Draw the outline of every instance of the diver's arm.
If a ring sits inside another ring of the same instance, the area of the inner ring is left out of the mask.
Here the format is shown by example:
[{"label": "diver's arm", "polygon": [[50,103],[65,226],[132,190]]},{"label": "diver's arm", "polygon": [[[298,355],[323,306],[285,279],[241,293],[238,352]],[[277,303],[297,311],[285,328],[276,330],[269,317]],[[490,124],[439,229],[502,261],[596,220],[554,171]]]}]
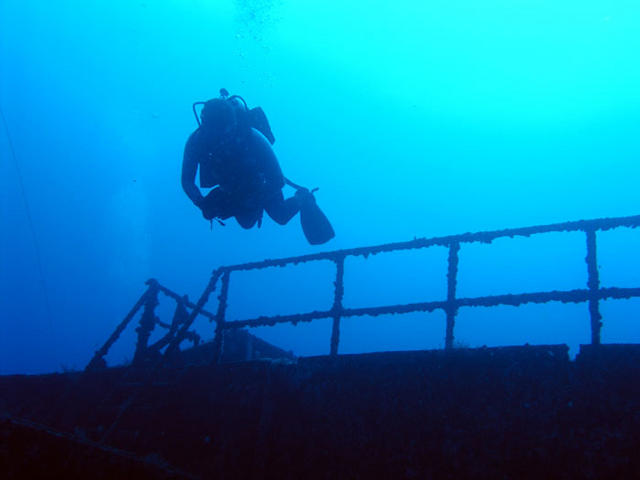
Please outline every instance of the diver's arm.
[{"label": "diver's arm", "polygon": [[193,149],[191,144],[193,140],[190,138],[185,147],[183,158],[181,180],[182,187],[187,195],[196,206],[200,206],[203,200],[203,196],[195,182],[198,165],[195,155],[193,153]]}]

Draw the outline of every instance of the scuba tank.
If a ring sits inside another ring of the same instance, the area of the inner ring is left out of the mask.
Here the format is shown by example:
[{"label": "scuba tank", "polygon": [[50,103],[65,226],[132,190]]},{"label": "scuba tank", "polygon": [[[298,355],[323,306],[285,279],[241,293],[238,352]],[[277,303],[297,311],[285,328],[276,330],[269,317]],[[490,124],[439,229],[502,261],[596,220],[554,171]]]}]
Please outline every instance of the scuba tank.
[{"label": "scuba tank", "polygon": [[[263,134],[273,146],[275,138],[272,132],[266,115],[261,107],[256,107],[249,109],[247,103],[241,96],[237,95],[229,96],[229,92],[225,89],[221,87],[220,92],[220,97],[231,104],[235,110],[239,125],[249,128],[254,128]],[[195,102],[192,107],[197,122],[200,127],[201,119],[197,111],[197,105],[205,106],[207,102]]]}]

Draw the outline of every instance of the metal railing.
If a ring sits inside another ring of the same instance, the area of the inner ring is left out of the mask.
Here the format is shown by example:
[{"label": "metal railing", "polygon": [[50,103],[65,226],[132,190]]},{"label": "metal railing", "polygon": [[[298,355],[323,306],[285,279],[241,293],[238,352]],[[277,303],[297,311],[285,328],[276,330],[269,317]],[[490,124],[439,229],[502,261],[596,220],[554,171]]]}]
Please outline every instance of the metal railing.
[{"label": "metal railing", "polygon": [[[148,283],[149,287],[102,348],[98,350],[87,368],[94,368],[104,364],[103,357],[139,309],[144,305],[145,309],[138,328],[138,342],[134,359],[140,361],[151,352],[160,355],[160,350],[167,346],[162,358],[169,358],[186,338],[197,340],[196,333],[188,330],[198,315],[203,315],[216,322],[214,342],[214,362],[220,362],[224,334],[227,330],[311,321],[330,317],[333,321],[330,343],[330,355],[338,355],[341,318],[443,310],[446,315],[445,349],[453,348],[455,321],[459,308],[466,307],[510,305],[515,306],[530,303],[546,303],[552,301],[567,303],[588,302],[592,344],[599,344],[602,321],[599,306],[601,300],[640,297],[640,288],[601,288],[597,260],[597,232],[623,227],[635,228],[640,226],[640,215],[635,216],[577,221],[538,226],[463,234],[372,246],[220,267],[214,271],[208,284],[195,305],[152,279]],[[495,239],[509,237],[524,237],[553,232],[584,232],[586,242],[586,288],[561,291],[553,291],[461,298],[456,297],[460,245],[468,243],[490,243]],[[343,307],[344,287],[344,264],[347,257],[367,256],[388,252],[428,248],[438,246],[448,248],[447,300],[360,308],[347,308]],[[230,279],[233,272],[254,270],[327,260],[334,262],[336,269],[333,304],[331,309],[288,315],[262,316],[250,319],[228,321],[226,315]],[[150,348],[146,345],[155,323],[161,325],[153,313],[159,291],[176,300],[177,305],[172,324],[163,324],[170,332]],[[217,311],[214,315],[204,309],[219,280],[221,283]]]}]

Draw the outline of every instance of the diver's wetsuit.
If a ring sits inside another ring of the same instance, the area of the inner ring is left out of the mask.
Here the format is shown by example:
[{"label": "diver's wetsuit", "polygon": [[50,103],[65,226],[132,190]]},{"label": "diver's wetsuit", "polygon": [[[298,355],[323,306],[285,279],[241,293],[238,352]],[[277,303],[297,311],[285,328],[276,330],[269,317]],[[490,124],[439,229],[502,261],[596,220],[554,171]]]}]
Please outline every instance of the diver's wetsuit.
[{"label": "diver's wetsuit", "polygon": [[[221,145],[211,141],[205,134],[203,128],[198,128],[189,138],[185,146],[182,169],[182,187],[194,204],[200,208],[207,219],[219,218],[224,219],[234,216],[242,228],[251,228],[262,218],[263,209],[275,221],[283,226],[300,210],[300,202],[296,196],[285,200],[282,191],[284,184],[284,178],[276,157],[268,141],[258,130],[251,128],[242,135],[235,135],[232,139]],[[205,188],[215,187],[204,197],[195,183],[195,179],[198,166],[200,167],[200,187]]]}]

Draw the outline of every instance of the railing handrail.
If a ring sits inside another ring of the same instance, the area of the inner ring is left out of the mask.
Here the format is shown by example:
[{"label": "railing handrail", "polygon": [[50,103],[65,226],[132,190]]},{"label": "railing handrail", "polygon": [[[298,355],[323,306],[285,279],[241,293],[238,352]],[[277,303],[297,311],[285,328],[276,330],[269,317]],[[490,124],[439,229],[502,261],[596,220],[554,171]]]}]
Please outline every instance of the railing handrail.
[{"label": "railing handrail", "polygon": [[[498,295],[475,297],[458,298],[453,301],[457,307],[488,307],[504,305],[509,306],[517,306],[529,303],[546,303],[554,301],[565,303],[582,303],[594,297],[589,289],[575,289],[570,290]],[[343,308],[341,312],[341,317],[367,316],[374,316],[420,312],[431,312],[446,308],[449,302],[445,300],[440,301],[420,302],[405,304],[386,305],[373,307]],[[260,316],[249,319],[225,321],[225,329],[252,328],[264,326],[271,326],[282,323],[293,323],[306,322],[322,318],[330,318],[335,314],[335,310],[317,310],[298,314]],[[597,300],[618,299],[626,299],[640,296],[640,288],[625,288],[613,287],[611,288],[601,288],[596,295]]]},{"label": "railing handrail", "polygon": [[418,238],[408,241],[387,243],[373,246],[342,249],[311,254],[230,265],[220,267],[216,270],[233,271],[242,271],[267,268],[275,266],[280,267],[288,265],[320,260],[333,260],[340,257],[353,256],[367,256],[385,252],[425,248],[433,246],[447,247],[454,243],[489,243],[498,238],[519,236],[528,237],[532,235],[555,232],[598,231],[603,231],[621,227],[640,227],[640,214],[635,216],[617,217],[583,220],[574,221],[534,226],[475,232],[470,232],[453,235],[424,238]]},{"label": "railing handrail", "polygon": [[[599,309],[599,301],[608,298],[628,298],[640,295],[640,288],[623,289],[614,287],[606,289],[600,289],[599,273],[596,257],[596,232],[622,227],[640,227],[640,215],[632,216],[573,221],[543,225],[478,232],[428,238],[417,238],[410,241],[390,243],[373,246],[337,250],[321,253],[224,266],[214,271],[225,275],[225,293],[220,296],[225,305],[219,320],[216,337],[228,329],[274,325],[278,323],[295,323],[323,318],[333,318],[331,341],[331,355],[337,354],[339,335],[339,324],[342,317],[430,311],[441,309],[445,311],[447,317],[445,348],[452,348],[455,318],[460,307],[475,306],[520,305],[526,303],[545,303],[550,301],[573,302],[588,302],[591,320],[592,344],[600,344],[601,316]],[[460,245],[464,243],[490,243],[499,238],[534,235],[555,232],[586,232],[587,289],[499,295],[470,298],[456,298],[457,278]],[[442,301],[352,309],[343,308],[342,301],[344,290],[344,262],[347,257],[372,255],[395,251],[426,248],[439,245],[449,249],[447,276],[447,299]],[[289,315],[263,316],[251,319],[228,321],[223,317],[226,307],[229,276],[233,271],[244,271],[284,266],[323,260],[333,261],[337,267],[333,308],[329,310]]]},{"label": "railing handrail", "polygon": [[[102,348],[97,351],[87,368],[102,366],[104,356],[139,309],[145,307],[138,331],[139,337],[136,354],[144,355],[150,333],[156,323],[170,328],[174,336],[162,344],[168,345],[163,358],[169,357],[189,334],[188,330],[197,316],[202,315],[216,322],[214,345],[214,362],[221,360],[223,332],[232,329],[311,321],[320,318],[333,318],[330,351],[331,355],[337,355],[340,332],[340,321],[342,317],[404,313],[423,311],[428,312],[440,309],[446,313],[445,349],[452,348],[455,319],[460,307],[509,305],[516,306],[527,303],[543,303],[554,301],[578,303],[588,302],[591,321],[591,344],[599,344],[602,324],[598,305],[601,300],[640,297],[640,288],[600,287],[596,250],[596,232],[623,227],[640,227],[640,215],[632,216],[573,221],[553,224],[479,232],[428,238],[417,238],[410,241],[347,249],[219,267],[214,270],[208,284],[196,304],[161,285],[155,280],[148,280],[149,287]],[[586,233],[587,288],[561,291],[553,291],[460,298],[456,297],[457,277],[460,245],[464,243],[490,243],[497,238],[524,236],[557,232],[579,232]],[[347,308],[343,307],[344,285],[344,265],[346,257],[371,255],[395,251],[441,246],[449,248],[447,276],[447,300],[373,307]],[[262,316],[251,319],[227,321],[226,316],[231,272],[254,270],[329,259],[336,264],[336,273],[333,305],[330,309],[289,315]],[[174,299],[183,310],[181,314],[177,309],[172,324],[162,324],[153,314],[159,291]],[[214,314],[203,309],[220,278],[222,282],[217,312]]]}]

